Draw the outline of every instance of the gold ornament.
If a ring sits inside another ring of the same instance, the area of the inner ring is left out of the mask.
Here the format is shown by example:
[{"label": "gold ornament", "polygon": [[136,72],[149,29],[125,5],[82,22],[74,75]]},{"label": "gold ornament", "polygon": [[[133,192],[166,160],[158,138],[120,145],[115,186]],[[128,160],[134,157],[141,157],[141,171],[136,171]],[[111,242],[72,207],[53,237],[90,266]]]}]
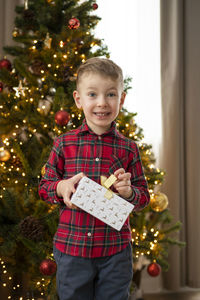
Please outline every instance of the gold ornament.
[{"label": "gold ornament", "polygon": [[51,47],[52,37],[51,39],[48,32],[46,35],[46,37],[44,41],[44,45],[45,45],[44,49],[51,49]]},{"label": "gold ornament", "polygon": [[0,151],[0,161],[5,162],[9,160],[11,156],[9,152],[9,151],[3,149],[3,150]]},{"label": "gold ornament", "polygon": [[19,31],[18,28],[15,28],[12,33],[13,38],[14,37],[17,37],[19,35]]},{"label": "gold ornament", "polygon": [[157,212],[161,212],[167,208],[168,206],[168,197],[163,193],[159,192],[157,193],[150,197],[152,198],[151,199],[150,203],[152,210],[153,210]]},{"label": "gold ornament", "polygon": [[41,175],[44,176],[45,174],[45,168],[46,164],[42,167],[41,171]]}]

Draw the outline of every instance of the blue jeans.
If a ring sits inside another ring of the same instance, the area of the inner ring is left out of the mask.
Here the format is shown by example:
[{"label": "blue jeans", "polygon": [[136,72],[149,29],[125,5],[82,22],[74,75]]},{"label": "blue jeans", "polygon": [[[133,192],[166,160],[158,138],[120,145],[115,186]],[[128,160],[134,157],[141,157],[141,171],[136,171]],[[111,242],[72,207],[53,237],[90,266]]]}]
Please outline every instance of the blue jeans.
[{"label": "blue jeans", "polygon": [[61,252],[54,247],[54,255],[57,265],[57,272],[56,276],[57,282],[57,289],[60,300],[128,300],[129,294],[129,289],[133,274],[132,261],[132,251],[130,243],[124,250],[112,256],[99,258],[85,258],[67,255]]}]

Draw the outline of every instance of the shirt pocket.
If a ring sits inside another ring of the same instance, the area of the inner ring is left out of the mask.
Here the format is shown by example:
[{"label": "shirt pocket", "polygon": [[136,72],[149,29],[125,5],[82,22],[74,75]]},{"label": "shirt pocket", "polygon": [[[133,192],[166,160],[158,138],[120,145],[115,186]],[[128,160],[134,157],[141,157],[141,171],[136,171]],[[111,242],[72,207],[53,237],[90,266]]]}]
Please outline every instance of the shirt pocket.
[{"label": "shirt pocket", "polygon": [[121,168],[123,168],[125,171],[126,173],[128,166],[128,158],[127,156],[121,157],[115,156],[117,155],[112,154],[111,156],[109,170],[109,174],[112,174],[117,170]]}]

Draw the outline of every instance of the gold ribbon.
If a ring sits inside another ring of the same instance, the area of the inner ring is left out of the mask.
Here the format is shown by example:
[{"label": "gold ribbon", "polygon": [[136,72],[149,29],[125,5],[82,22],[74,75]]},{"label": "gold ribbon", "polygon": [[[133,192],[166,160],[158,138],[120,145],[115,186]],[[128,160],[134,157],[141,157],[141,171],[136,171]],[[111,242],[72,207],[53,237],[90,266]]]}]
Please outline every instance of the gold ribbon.
[{"label": "gold ribbon", "polygon": [[105,176],[101,176],[101,185],[105,187],[107,190],[104,196],[109,200],[110,199],[113,197],[113,193],[112,190],[109,189],[112,185],[117,179],[116,176],[114,176],[113,174],[108,177],[110,178],[108,178]]}]

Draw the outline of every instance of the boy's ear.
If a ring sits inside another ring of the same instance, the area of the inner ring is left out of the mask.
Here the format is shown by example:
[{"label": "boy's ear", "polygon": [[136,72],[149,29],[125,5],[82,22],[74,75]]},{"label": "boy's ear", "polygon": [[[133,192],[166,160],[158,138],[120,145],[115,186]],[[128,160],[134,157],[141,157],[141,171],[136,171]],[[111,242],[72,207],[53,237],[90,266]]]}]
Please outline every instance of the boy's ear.
[{"label": "boy's ear", "polygon": [[73,93],[73,97],[75,101],[77,108],[81,109],[82,107],[80,102],[80,98],[79,94],[77,90],[76,89]]},{"label": "boy's ear", "polygon": [[125,101],[126,93],[124,92],[122,92],[120,100],[120,109],[121,109]]}]

